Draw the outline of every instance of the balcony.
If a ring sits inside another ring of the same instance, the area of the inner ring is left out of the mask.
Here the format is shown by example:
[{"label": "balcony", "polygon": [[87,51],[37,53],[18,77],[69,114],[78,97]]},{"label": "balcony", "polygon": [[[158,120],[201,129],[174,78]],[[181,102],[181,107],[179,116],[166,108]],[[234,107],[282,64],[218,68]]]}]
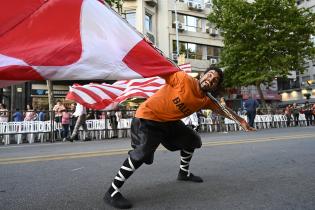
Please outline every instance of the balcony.
[{"label": "balcony", "polygon": [[157,0],[145,0],[145,1],[149,6],[154,7],[157,5]]}]

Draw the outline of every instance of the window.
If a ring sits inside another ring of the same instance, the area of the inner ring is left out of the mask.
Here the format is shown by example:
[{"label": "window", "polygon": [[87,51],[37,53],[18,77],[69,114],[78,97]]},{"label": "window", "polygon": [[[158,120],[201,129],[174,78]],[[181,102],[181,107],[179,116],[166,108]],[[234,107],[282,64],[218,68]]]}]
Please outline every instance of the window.
[{"label": "window", "polygon": [[152,32],[152,15],[147,13],[145,15],[145,29],[148,31]]},{"label": "window", "polygon": [[212,46],[207,46],[207,60],[210,60],[212,58],[217,58],[219,57],[221,52],[221,48]]},{"label": "window", "polygon": [[136,14],[135,10],[130,10],[132,11],[125,11],[125,18],[129,24],[130,24],[134,27],[136,27]]},{"label": "window", "polygon": [[[219,47],[210,46],[193,43],[183,42],[179,42],[179,54],[185,54],[185,58],[201,60],[204,59],[211,60],[209,59],[214,58],[218,59],[220,55],[221,51],[221,48]],[[173,53],[176,53],[176,40],[174,40],[173,43]]]},{"label": "window", "polygon": [[[202,32],[202,21],[207,19],[182,14],[177,14],[177,18],[178,22],[182,23],[183,24],[186,31],[197,32]],[[175,23],[176,20],[175,13],[172,13],[172,19],[173,23]],[[177,27],[175,25],[175,24],[173,24],[173,28]]]}]

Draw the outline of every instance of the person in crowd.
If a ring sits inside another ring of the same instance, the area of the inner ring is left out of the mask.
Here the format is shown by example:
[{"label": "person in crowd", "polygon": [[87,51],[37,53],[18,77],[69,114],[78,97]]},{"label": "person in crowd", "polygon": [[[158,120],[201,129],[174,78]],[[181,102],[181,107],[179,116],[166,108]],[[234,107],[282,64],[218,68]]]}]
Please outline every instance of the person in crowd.
[{"label": "person in crowd", "polygon": [[7,111],[5,104],[0,103],[0,122],[8,122],[8,115],[9,117],[8,113],[8,109]]},{"label": "person in crowd", "polygon": [[36,120],[38,116],[36,112],[30,104],[28,104],[26,108],[25,116],[24,117],[24,121],[34,121]]},{"label": "person in crowd", "polygon": [[300,109],[298,108],[296,103],[294,103],[292,107],[292,113],[295,125],[296,126],[300,125],[299,124],[299,121]]},{"label": "person in crowd", "polygon": [[248,99],[248,100],[245,101],[244,106],[246,110],[248,121],[248,122],[251,127],[254,127],[254,125],[256,114],[256,110],[259,106],[259,104],[257,100],[255,99],[250,95]]},{"label": "person in crowd", "polygon": [[100,116],[99,114],[99,119],[103,119],[103,120],[107,118],[107,114],[106,111],[101,111]]},{"label": "person in crowd", "polygon": [[291,105],[288,105],[285,107],[284,114],[286,117],[286,123],[287,127],[290,127],[291,123],[292,108]]},{"label": "person in crowd", "polygon": [[315,125],[315,102],[312,106],[312,111],[313,121],[313,125]]},{"label": "person in crowd", "polygon": [[307,126],[311,126],[312,124],[312,109],[311,104],[307,101],[306,101],[303,107],[303,113],[305,114],[305,118],[306,120]]},{"label": "person in crowd", "polygon": [[96,116],[97,113],[93,110],[91,109],[87,109],[87,115],[86,119],[88,120],[92,120],[97,119],[97,114]]},{"label": "person in crowd", "polygon": [[16,108],[16,110],[12,116],[14,122],[19,122],[23,121],[23,115],[20,111],[19,108]]},{"label": "person in crowd", "polygon": [[113,110],[109,112],[109,119],[110,125],[112,129],[114,134],[112,138],[117,138],[118,136],[118,129],[117,131],[118,122],[116,114],[116,111]]},{"label": "person in crowd", "polygon": [[86,119],[87,114],[86,107],[78,103],[77,102],[75,113],[74,111],[73,115],[78,118],[77,119],[73,132],[69,140],[72,142],[77,138],[79,129],[82,125],[82,127],[85,133],[85,137],[84,141],[92,140],[89,137],[89,133],[87,128]]},{"label": "person in crowd", "polygon": [[54,115],[55,113],[54,117],[55,115],[55,121],[57,124],[61,124],[62,115],[62,111],[66,109],[61,100],[57,100],[55,106],[53,108],[54,113],[55,111]]},{"label": "person in crowd", "polygon": [[70,117],[70,113],[66,110],[68,109],[65,109],[61,111],[62,113],[62,117],[61,122],[63,131],[62,133],[63,135],[62,134],[63,141],[66,141],[68,138],[69,131]]},{"label": "person in crowd", "polygon": [[[77,118],[74,114],[76,107],[76,103],[71,103],[70,105],[70,109],[69,111],[70,115],[69,126],[70,132],[70,136],[73,133],[74,129],[77,119]],[[77,138],[77,137],[78,136],[74,137]]]},{"label": "person in crowd", "polygon": [[235,120],[237,120],[245,131],[255,130],[247,124],[245,120],[238,116],[227,107],[223,108],[212,99],[207,96],[207,92],[211,92],[214,96],[219,91],[223,78],[223,74],[220,68],[210,66],[205,72],[203,76],[198,80],[181,71],[162,76],[165,80],[166,84],[152,96],[140,105],[131,124],[131,144],[133,148],[119,170],[104,197],[106,203],[117,208],[129,208],[133,205],[120,193],[120,189],[127,179],[144,163],[149,165],[153,163],[154,158],[154,154],[158,146],[161,144],[170,151],[180,150],[181,160],[177,179],[181,181],[196,182],[203,182],[202,178],[191,173],[189,169],[190,161],[194,153],[194,150],[201,147],[201,139],[198,133],[188,127],[180,120],[203,108],[208,108],[220,114]]},{"label": "person in crowd", "polygon": [[[227,128],[225,124],[225,117],[221,115],[219,117],[219,122],[220,130],[219,128],[220,132],[227,133],[228,133]],[[221,97],[220,100],[220,104],[224,106],[226,106],[226,103],[224,97]]]},{"label": "person in crowd", "polygon": [[38,117],[38,121],[46,121],[46,110],[43,108],[39,108],[40,112],[39,110]]}]

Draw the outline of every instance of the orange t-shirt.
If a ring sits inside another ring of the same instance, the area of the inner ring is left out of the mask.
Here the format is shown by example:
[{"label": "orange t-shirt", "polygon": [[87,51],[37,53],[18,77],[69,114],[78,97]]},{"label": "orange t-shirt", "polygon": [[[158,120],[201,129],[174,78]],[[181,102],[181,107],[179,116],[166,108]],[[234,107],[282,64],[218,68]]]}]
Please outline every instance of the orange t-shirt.
[{"label": "orange t-shirt", "polygon": [[152,96],[143,103],[141,104],[136,113],[135,117],[140,118],[162,122],[179,120],[201,109],[210,109],[219,113],[222,114],[222,112],[217,104],[211,101],[203,92],[200,88],[198,80],[190,76],[186,73],[182,71],[168,75],[164,77],[166,84]]}]

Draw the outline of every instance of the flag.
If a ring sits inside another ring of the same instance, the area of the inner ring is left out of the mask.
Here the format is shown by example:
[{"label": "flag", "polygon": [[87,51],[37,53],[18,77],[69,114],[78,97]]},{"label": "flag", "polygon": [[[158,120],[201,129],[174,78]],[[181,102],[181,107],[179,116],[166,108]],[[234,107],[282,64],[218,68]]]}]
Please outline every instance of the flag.
[{"label": "flag", "polygon": [[109,7],[96,0],[31,0],[25,1],[11,0],[2,2],[0,9],[0,80],[20,80],[24,81],[31,80],[92,80],[96,79],[115,80],[142,78],[162,75],[178,71],[178,67],[167,59],[115,12]]},{"label": "flag", "polygon": [[[71,87],[68,94],[66,98],[77,102],[84,105],[85,107],[98,110],[102,109],[109,110],[114,109],[121,103],[128,99],[133,98],[148,98],[161,88],[165,83],[164,79],[157,77],[151,77],[153,78],[148,78],[128,80],[124,80],[118,81],[112,84],[112,85],[104,83],[102,84],[94,84],[80,85],[76,84]],[[187,64],[178,66],[183,70],[187,70]]]},{"label": "flag", "polygon": [[192,67],[190,63],[187,63],[179,65],[179,68],[184,71],[188,73],[191,72],[192,72]]},{"label": "flag", "polygon": [[152,78],[148,78],[118,81],[111,85],[106,83],[100,84],[77,85],[73,85],[70,89],[68,94],[66,98],[77,102],[83,105],[88,108],[99,110],[108,110],[115,109],[119,103],[121,103],[126,100],[133,97],[142,98],[148,98],[152,95],[165,84],[165,81],[159,77],[154,77]]}]

